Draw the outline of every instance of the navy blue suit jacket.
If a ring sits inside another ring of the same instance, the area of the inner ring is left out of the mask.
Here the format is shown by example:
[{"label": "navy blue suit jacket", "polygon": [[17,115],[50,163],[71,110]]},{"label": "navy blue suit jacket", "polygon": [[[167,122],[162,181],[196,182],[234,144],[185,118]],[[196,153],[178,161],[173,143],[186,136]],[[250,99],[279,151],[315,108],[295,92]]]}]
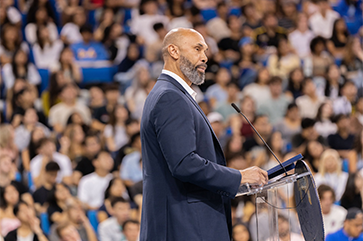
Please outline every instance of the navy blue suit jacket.
[{"label": "navy blue suit jacket", "polygon": [[154,87],[148,96],[145,102],[141,124],[141,131],[143,170],[143,203],[140,240],[171,241],[226,241],[231,239],[231,226],[230,199],[236,195],[241,179],[240,171],[225,167],[226,163],[222,149],[206,117],[195,101],[183,87],[173,78],[165,74],[161,74]]}]

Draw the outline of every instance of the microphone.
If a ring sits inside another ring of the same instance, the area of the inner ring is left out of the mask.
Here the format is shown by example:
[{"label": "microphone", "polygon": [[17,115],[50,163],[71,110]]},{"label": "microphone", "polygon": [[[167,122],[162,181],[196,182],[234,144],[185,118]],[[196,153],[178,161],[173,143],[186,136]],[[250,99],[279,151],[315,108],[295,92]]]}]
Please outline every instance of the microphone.
[{"label": "microphone", "polygon": [[252,128],[254,131],[262,141],[264,144],[280,165],[281,167],[284,171],[286,176],[288,176],[287,172],[284,166],[269,146],[258,132],[249,120],[241,111],[233,102],[231,105],[234,109],[235,109],[237,113],[241,114],[246,120]]}]

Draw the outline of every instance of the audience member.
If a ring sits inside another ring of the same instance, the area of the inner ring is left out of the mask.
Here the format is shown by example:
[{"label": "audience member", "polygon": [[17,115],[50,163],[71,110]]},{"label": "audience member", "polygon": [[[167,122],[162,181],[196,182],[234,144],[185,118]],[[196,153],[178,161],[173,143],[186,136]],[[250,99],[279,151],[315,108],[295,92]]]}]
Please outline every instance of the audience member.
[{"label": "audience member", "polygon": [[317,95],[316,91],[316,87],[312,79],[310,78],[306,78],[302,83],[302,87],[303,95],[297,98],[296,100],[296,104],[298,105],[300,112],[302,118],[310,118],[314,119],[316,117],[319,106],[323,103],[324,99],[324,98]]},{"label": "audience member", "polygon": [[72,185],[72,178],[71,180],[72,172],[72,168],[70,159],[66,156],[56,151],[56,147],[53,141],[49,138],[42,138],[39,142],[39,148],[38,150],[39,154],[32,159],[30,163],[30,172],[34,182],[35,188],[41,187],[44,183],[45,168],[47,164],[51,161],[57,162],[60,167],[60,170],[57,176],[56,182],[61,183],[62,181],[68,185]]},{"label": "audience member", "polygon": [[334,190],[336,201],[340,201],[341,198],[345,189],[348,177],[348,173],[342,171],[342,162],[337,151],[332,149],[327,149],[322,153],[319,165],[318,172],[314,177],[317,188],[318,187],[323,184],[328,185]]},{"label": "audience member", "polygon": [[346,77],[345,78],[354,82],[359,86],[360,86],[363,73],[363,51],[359,38],[355,37],[351,37],[347,42],[344,53],[343,54],[343,59],[341,65],[342,74]]},{"label": "audience member", "polygon": [[289,41],[293,48],[301,59],[305,59],[304,58],[309,56],[310,54],[310,43],[313,38],[314,38],[315,34],[309,29],[308,22],[308,18],[305,13],[299,13],[297,19],[296,23],[297,27],[295,30],[288,35]]},{"label": "audience member", "polygon": [[55,184],[48,196],[47,205],[48,203],[47,212],[47,213],[50,225],[54,223],[59,224],[68,220],[68,217],[66,212],[67,208],[67,204],[72,198],[70,191],[68,186],[63,183],[58,183],[56,184]]},{"label": "audience member", "polygon": [[86,205],[87,209],[91,209],[93,210],[97,209],[103,204],[104,198],[102,194],[106,189],[109,183],[112,178],[111,170],[113,165],[113,161],[109,153],[102,150],[95,159],[93,159],[92,163],[96,170],[90,174],[84,176],[80,179],[78,187],[78,197],[81,202]]},{"label": "audience member", "polygon": [[333,105],[334,112],[336,115],[341,114],[350,115],[352,111],[352,105],[355,103],[357,95],[357,89],[356,85],[352,82],[351,81],[347,81],[341,86],[340,93],[341,91],[341,96],[334,100]]},{"label": "audience member", "polygon": [[90,124],[91,116],[89,108],[81,102],[77,100],[77,87],[72,83],[68,83],[61,88],[60,95],[61,102],[55,105],[50,109],[49,114],[49,125],[52,126],[57,133],[62,133],[66,126],[68,118],[72,113],[77,112],[81,115],[82,119],[85,123]]},{"label": "audience member", "polygon": [[106,50],[102,44],[93,40],[93,32],[92,28],[88,25],[82,25],[84,26],[80,27],[80,32],[82,36],[82,40],[81,42],[73,43],[70,47],[72,50],[77,61],[84,61],[88,62],[92,61],[96,61],[95,63],[97,63],[97,61],[101,61],[109,60],[109,56]]},{"label": "audience member", "polygon": [[363,169],[363,130],[359,132],[359,133],[355,138],[353,148],[351,151],[349,151],[347,158],[348,158],[349,168],[349,173],[354,173]]},{"label": "audience member", "polygon": [[18,192],[16,187],[12,184],[10,184],[5,187],[0,187],[0,216],[1,232],[1,236],[4,237],[11,231],[17,228],[21,225],[20,221],[17,218],[14,213],[14,208],[19,201],[20,200],[19,196],[19,192]]},{"label": "audience member", "polygon": [[60,33],[60,37],[64,43],[69,44],[77,43],[83,41],[82,36],[80,32],[80,27],[83,26],[86,22],[86,17],[84,9],[80,7],[76,7],[74,10],[73,14],[71,16],[71,21],[65,24],[62,29]]},{"label": "audience member", "polygon": [[112,211],[112,217],[109,218],[101,223],[100,224],[98,228],[99,237],[100,241],[106,241],[121,240],[125,239],[125,237],[123,233],[123,225],[130,215],[130,205],[126,200],[121,197],[116,197],[111,201]]},{"label": "audience member", "polygon": [[325,101],[325,102],[321,104],[317,112],[316,121],[315,125],[314,126],[318,133],[320,135],[325,138],[326,138],[331,134],[335,134],[337,131],[337,126],[336,124],[332,122],[333,112],[332,103],[329,101]]},{"label": "audience member", "polygon": [[123,197],[126,201],[127,199],[128,202],[129,198],[128,192],[121,178],[115,177],[110,181],[108,186],[105,191],[104,197],[104,201],[103,205],[99,208],[97,215],[97,216],[99,223],[104,222],[107,218],[111,217],[112,209],[111,202],[114,198]]},{"label": "audience member", "polygon": [[285,145],[291,145],[293,136],[294,136],[302,131],[301,123],[301,119],[299,110],[298,106],[294,103],[290,103],[287,107],[285,115],[281,120],[274,125],[274,129],[279,132],[280,132]]},{"label": "audience member", "polygon": [[138,241],[139,239],[140,227],[140,223],[136,220],[128,220],[124,222],[122,226],[124,236],[127,241]]},{"label": "audience member", "polygon": [[335,193],[333,189],[328,185],[323,184],[318,187],[318,193],[321,205],[322,210],[324,227],[325,235],[326,236],[329,234],[334,233],[343,227],[345,218],[347,211],[342,207],[333,203],[336,201],[335,197]]},{"label": "audience member", "polygon": [[129,187],[136,183],[137,182],[142,180],[141,155],[141,141],[140,134],[139,132],[130,137],[130,142],[131,148],[130,153],[125,156],[122,161],[120,169],[120,176],[126,186]]},{"label": "audience member", "polygon": [[334,233],[330,234],[326,237],[326,241],[346,241],[351,240],[362,241],[363,239],[362,228],[363,230],[363,214],[361,210],[362,209],[355,208],[351,208],[350,210],[349,208],[345,219],[343,228]]},{"label": "audience member", "polygon": [[363,208],[362,206],[363,186],[363,177],[362,173],[356,172],[349,175],[346,186],[345,191],[341,199],[341,206],[348,210],[350,208],[355,207],[361,209]]},{"label": "audience member", "polygon": [[344,48],[347,43],[349,34],[344,20],[345,19],[339,18],[334,21],[332,35],[330,39],[327,43],[327,47],[329,51],[335,59],[341,59],[343,55]]},{"label": "audience member", "polygon": [[46,164],[45,169],[44,180],[39,188],[34,191],[33,196],[35,206],[35,210],[39,213],[45,212],[44,211],[45,206],[44,205],[47,201],[50,194],[52,190],[56,184],[56,180],[58,173],[60,170],[58,163],[51,161]]},{"label": "audience member", "polygon": [[236,223],[232,228],[232,240],[237,241],[252,241],[251,235],[247,225],[242,223]]},{"label": "audience member", "polygon": [[286,112],[288,106],[292,100],[288,96],[283,93],[282,79],[280,77],[276,76],[271,78],[269,82],[270,94],[270,98],[265,101],[257,110],[257,114],[260,114],[267,115],[271,124],[273,125],[277,123],[282,120]]},{"label": "audience member", "polygon": [[316,36],[320,36],[325,38],[328,39],[332,37],[333,27],[335,20],[339,18],[339,14],[331,9],[328,0],[320,0],[318,1],[319,11],[315,12],[309,19],[309,23],[312,30]]},{"label": "audience member", "polygon": [[348,116],[343,114],[339,114],[339,115],[335,117],[335,122],[337,126],[337,130],[336,133],[329,135],[327,139],[329,146],[334,149],[338,151],[340,156],[344,159],[348,157],[349,152],[353,147],[354,139],[354,135],[350,133],[350,120]]},{"label": "audience member", "polygon": [[40,226],[40,222],[37,218],[33,209],[26,203],[21,201],[14,207],[13,212],[16,217],[20,222],[20,226],[17,228],[9,232],[4,238],[5,241],[31,240],[34,241],[48,241]]}]

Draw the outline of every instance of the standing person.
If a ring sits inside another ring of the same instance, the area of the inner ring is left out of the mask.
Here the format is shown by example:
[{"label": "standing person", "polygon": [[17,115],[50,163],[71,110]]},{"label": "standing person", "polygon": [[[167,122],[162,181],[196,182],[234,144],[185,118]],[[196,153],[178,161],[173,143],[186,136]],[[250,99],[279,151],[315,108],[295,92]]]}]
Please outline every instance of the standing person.
[{"label": "standing person", "polygon": [[143,166],[143,200],[140,240],[219,240],[231,240],[231,219],[230,198],[234,198],[241,183],[265,184],[267,180],[267,172],[255,167],[239,171],[225,167],[225,160],[222,149],[206,117],[195,100],[196,94],[191,88],[192,83],[200,85],[204,80],[207,58],[205,53],[208,48],[202,36],[194,30],[181,28],[171,30],[164,39],[163,48],[164,68],[155,86],[146,99],[141,124],[141,131]]}]

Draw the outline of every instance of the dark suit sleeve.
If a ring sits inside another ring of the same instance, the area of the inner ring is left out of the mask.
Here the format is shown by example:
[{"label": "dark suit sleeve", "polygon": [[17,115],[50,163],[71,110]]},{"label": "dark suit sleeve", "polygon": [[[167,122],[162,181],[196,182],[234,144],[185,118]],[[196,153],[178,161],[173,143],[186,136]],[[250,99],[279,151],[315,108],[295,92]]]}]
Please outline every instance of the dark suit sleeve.
[{"label": "dark suit sleeve", "polygon": [[[170,171],[174,177],[184,182],[188,182],[194,184],[211,191],[232,198],[236,195],[241,179],[241,175],[239,171],[223,166],[199,156],[196,152],[197,144],[195,122],[195,117],[191,108],[186,101],[178,92],[171,91],[165,93],[159,98],[158,102],[153,111],[152,118],[160,148],[166,161]],[[203,135],[203,133],[198,133],[198,135]]]}]

